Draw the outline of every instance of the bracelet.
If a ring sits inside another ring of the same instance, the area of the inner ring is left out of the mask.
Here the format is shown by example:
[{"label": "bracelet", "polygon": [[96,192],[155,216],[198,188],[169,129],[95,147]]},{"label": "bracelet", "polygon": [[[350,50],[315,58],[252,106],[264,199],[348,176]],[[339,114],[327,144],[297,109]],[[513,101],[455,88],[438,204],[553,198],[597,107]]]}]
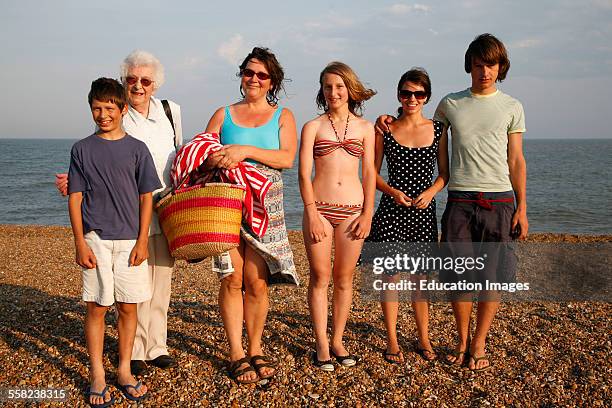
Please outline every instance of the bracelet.
[{"label": "bracelet", "polygon": [[305,207],[315,204],[315,202],[310,202],[312,203],[306,204],[303,206]]}]

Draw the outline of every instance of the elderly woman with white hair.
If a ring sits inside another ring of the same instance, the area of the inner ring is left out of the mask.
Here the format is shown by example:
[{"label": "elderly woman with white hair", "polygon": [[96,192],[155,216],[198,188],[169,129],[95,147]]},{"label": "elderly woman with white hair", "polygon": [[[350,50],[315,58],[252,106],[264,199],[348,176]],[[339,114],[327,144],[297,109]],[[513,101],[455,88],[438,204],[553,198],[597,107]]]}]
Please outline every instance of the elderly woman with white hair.
[{"label": "elderly woman with white hair", "polygon": [[[123,127],[128,134],[144,142],[150,150],[163,189],[170,185],[170,168],[178,147],[182,142],[182,135],[180,107],[172,101],[160,100],[154,97],[155,92],[164,82],[164,68],[157,58],[149,52],[136,49],[126,57],[120,67],[121,80],[125,88],[129,104],[128,112],[123,118]],[[149,254],[148,262],[152,285],[152,300],[138,304],[138,323],[132,356],[132,374],[137,375],[142,374],[147,366],[146,362],[160,368],[168,368],[176,366],[176,362],[169,354],[167,348],[167,316],[171,291],[171,277],[175,260],[170,256],[166,239],[162,233],[156,215],[154,215],[150,227],[148,248]],[[66,174],[57,174],[56,179],[57,188],[63,195],[67,194],[68,179]]]}]

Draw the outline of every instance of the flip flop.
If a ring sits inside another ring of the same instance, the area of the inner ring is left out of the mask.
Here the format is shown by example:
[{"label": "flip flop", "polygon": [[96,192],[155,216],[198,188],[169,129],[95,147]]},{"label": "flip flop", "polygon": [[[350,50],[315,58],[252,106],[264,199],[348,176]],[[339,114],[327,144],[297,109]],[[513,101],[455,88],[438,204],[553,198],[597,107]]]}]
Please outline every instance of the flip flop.
[{"label": "flip flop", "polygon": [[[276,374],[276,370],[277,362],[264,355],[255,355],[250,357],[250,363],[254,368],[259,376],[260,379],[268,379],[272,377]],[[259,370],[262,368],[273,368],[274,372],[266,376],[259,375]],[[260,361],[259,363],[255,363],[256,360]]]},{"label": "flip flop", "polygon": [[[396,353],[392,353],[385,351],[383,353],[384,358],[388,363],[393,364],[402,364],[406,361],[403,358],[403,354],[401,350]],[[395,360],[389,357],[400,357],[405,361]]]},{"label": "flip flop", "polygon": [[357,363],[357,359],[356,357],[351,355],[341,356],[336,355],[330,348],[330,353],[333,358],[336,359],[337,362],[344,367],[352,367],[356,365]]},{"label": "flip flop", "polygon": [[479,361],[484,360],[490,362],[487,366],[479,368],[469,369],[473,372],[481,372],[489,370],[492,366],[492,365],[487,355],[485,355],[481,357],[470,356],[470,359],[474,360],[474,365],[476,366]]},{"label": "flip flop", "polygon": [[[462,351],[456,351],[456,350],[446,355],[446,356],[443,360],[445,364],[452,366],[456,366],[458,367],[462,366],[465,362],[466,357],[469,357],[469,353],[466,350]],[[454,356],[456,360],[452,361],[448,360],[448,356]],[[461,363],[457,363],[457,362],[462,355],[463,355],[463,359],[462,359]]]},{"label": "flip flop", "polygon": [[148,396],[148,391],[144,394],[138,397],[134,396],[128,392],[128,389],[133,389],[137,391],[142,387],[142,383],[143,382],[139,381],[134,385],[128,384],[122,385],[118,383],[117,382],[117,387],[128,400],[139,402],[137,401],[142,401],[144,398]]},{"label": "flip flop", "polygon": [[[240,359],[230,363],[229,369],[229,373],[230,377],[235,381],[240,384],[251,384],[260,381],[260,377],[255,369],[251,364],[249,357],[244,357]],[[249,372],[256,372],[256,377],[251,380],[239,380],[238,377]],[[241,365],[245,364],[249,364],[246,367],[240,368]]]},{"label": "flip flop", "polygon": [[93,408],[106,408],[114,404],[115,400],[115,399],[111,392],[111,399],[100,404],[92,404],[89,402],[89,398],[91,395],[98,396],[102,397],[104,399],[105,394],[108,392],[108,386],[105,386],[103,390],[101,392],[97,392],[91,391],[91,387],[87,387],[86,391],[85,392],[87,400],[87,403]]},{"label": "flip flop", "polygon": [[[415,348],[416,353],[420,355],[422,359],[426,361],[427,362],[434,362],[438,357],[432,347],[432,349],[428,349],[422,348],[417,344]],[[433,355],[433,358],[429,358],[427,357],[428,353],[430,356]]]}]

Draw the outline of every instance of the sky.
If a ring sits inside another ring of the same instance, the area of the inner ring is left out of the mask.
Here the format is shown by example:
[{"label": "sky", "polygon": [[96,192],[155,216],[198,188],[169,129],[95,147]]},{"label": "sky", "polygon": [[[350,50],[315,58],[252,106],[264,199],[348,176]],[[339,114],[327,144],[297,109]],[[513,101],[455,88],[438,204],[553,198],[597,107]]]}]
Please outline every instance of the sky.
[{"label": "sky", "polygon": [[394,112],[398,105],[394,92],[400,75],[413,66],[423,66],[431,75],[433,96],[424,113],[431,117],[439,100],[447,93],[468,88],[471,78],[463,70],[464,51],[476,35],[489,31],[503,41],[508,49],[512,66],[500,89],[522,101],[526,114],[527,138],[612,138],[608,119],[612,108],[612,0],[426,1],[294,1],[276,2],[235,0],[230,2],[186,1],[65,1],[4,0],[0,21],[0,41],[3,103],[0,112],[0,138],[83,138],[91,133],[93,126],[86,99],[91,81],[100,76],[118,77],[121,60],[135,48],[155,53],[166,69],[166,82],[157,92],[156,97],[171,99],[181,105],[184,137],[189,138],[202,131],[216,108],[239,101],[238,64],[254,46],[268,46],[277,56],[289,79],[281,103],[295,113],[299,131],[305,122],[318,114],[315,102],[319,73],[329,61],[339,60],[351,66],[365,84],[379,93],[367,103],[364,116],[371,121],[381,114]]}]

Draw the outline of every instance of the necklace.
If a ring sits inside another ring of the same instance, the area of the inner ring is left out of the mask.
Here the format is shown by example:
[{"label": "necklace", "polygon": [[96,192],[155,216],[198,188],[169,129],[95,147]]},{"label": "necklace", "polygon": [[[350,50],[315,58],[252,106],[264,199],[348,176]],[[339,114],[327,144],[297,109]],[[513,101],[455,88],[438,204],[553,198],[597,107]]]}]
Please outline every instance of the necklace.
[{"label": "necklace", "polygon": [[346,125],[342,141],[340,139],[331,117],[330,113],[328,111],[327,115],[335,135],[337,140],[339,143],[343,143],[346,138],[348,127],[350,115],[350,112],[347,116]]}]

